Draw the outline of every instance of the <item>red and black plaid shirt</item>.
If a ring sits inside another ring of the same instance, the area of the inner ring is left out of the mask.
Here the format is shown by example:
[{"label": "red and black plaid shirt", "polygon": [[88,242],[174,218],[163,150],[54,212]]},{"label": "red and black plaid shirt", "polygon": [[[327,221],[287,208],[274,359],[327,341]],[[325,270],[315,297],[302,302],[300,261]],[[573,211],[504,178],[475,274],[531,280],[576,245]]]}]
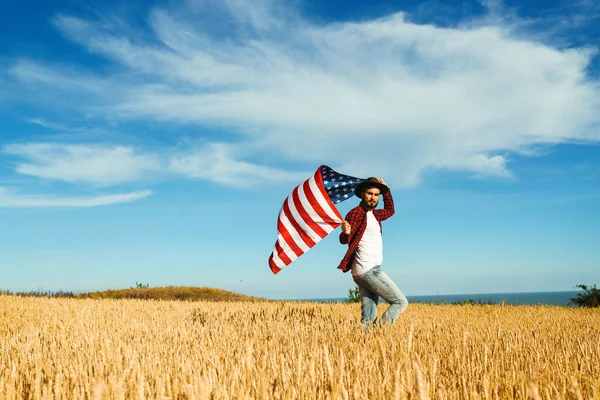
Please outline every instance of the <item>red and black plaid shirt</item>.
[{"label": "red and black plaid shirt", "polygon": [[[352,267],[352,263],[359,243],[366,229],[367,221],[366,217],[367,209],[362,202],[358,206],[349,211],[345,219],[351,226],[351,231],[350,235],[346,235],[342,232],[339,237],[340,243],[344,244],[348,244],[348,249],[338,268],[347,273]],[[393,199],[390,191],[383,195],[384,203],[384,209],[377,209],[373,210],[373,214],[379,223],[381,231],[381,222],[392,216],[395,212]]]}]

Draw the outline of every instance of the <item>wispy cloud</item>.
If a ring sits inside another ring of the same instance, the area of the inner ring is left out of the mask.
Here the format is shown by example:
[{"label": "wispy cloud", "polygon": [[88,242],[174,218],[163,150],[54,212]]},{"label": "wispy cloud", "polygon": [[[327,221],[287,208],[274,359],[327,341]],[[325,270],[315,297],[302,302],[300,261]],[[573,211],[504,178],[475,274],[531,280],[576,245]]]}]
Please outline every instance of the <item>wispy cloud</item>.
[{"label": "wispy cloud", "polygon": [[58,180],[71,183],[99,187],[105,187],[145,181],[154,182],[174,177],[198,178],[228,185],[243,186],[255,185],[269,181],[284,182],[305,179],[308,173],[295,173],[242,160],[246,151],[245,147],[219,142],[212,142],[199,146],[164,148],[159,152],[153,152],[149,150],[138,150],[130,146],[112,146],[101,144],[84,145],[76,144],[39,143],[9,144],[2,149],[2,153],[15,157],[14,170],[19,174],[50,180]]},{"label": "wispy cloud", "polygon": [[263,182],[292,182],[306,179],[310,172],[300,173],[290,172],[280,169],[237,160],[235,152],[239,153],[240,149],[224,143],[210,143],[202,148],[191,152],[173,155],[170,159],[169,170],[187,177],[200,178],[226,184],[241,186],[247,186]]},{"label": "wispy cloud", "polygon": [[15,169],[17,173],[43,178],[60,180],[72,183],[78,183],[91,184],[99,186],[110,186],[118,184],[138,181],[150,172],[157,172],[160,168],[160,162],[156,156],[145,154],[137,154],[133,148],[122,146],[97,146],[75,145],[63,145],[47,143],[28,143],[26,144],[11,144],[4,147],[4,153],[24,158],[28,161],[17,163]]},{"label": "wispy cloud", "polygon": [[[454,28],[410,23],[401,12],[377,20],[317,25],[298,16],[286,3],[273,0],[260,1],[250,7],[244,1],[191,0],[182,8],[155,8],[149,15],[152,39],[144,40],[119,26],[59,14],[53,21],[66,37],[113,63],[113,70],[99,74],[82,66],[58,66],[21,59],[10,72],[23,88],[69,91],[77,98],[86,94],[87,102],[64,106],[123,120],[166,121],[218,126],[264,154],[276,154],[288,160],[344,166],[346,172],[361,176],[380,174],[396,186],[417,184],[423,171],[431,167],[467,171],[479,176],[512,177],[508,155],[542,145],[573,141],[600,142],[600,84],[588,76],[586,70],[595,52],[589,48],[561,49],[509,29],[500,17],[481,24]],[[175,157],[169,164],[175,172],[207,179],[216,171],[245,171],[237,177],[271,175],[269,167],[255,167],[240,161],[230,163],[225,150],[217,145],[217,153]]]},{"label": "wispy cloud", "polygon": [[20,194],[6,188],[0,187],[0,208],[27,208],[50,207],[69,207],[76,208],[102,206],[136,201],[152,195],[152,191],[140,191],[127,193],[107,195],[80,197],[66,197],[39,195],[30,195]]},{"label": "wispy cloud", "polygon": [[543,43],[559,48],[567,49],[575,45],[586,45],[597,46],[597,26],[600,19],[600,4],[593,0],[578,0],[548,3],[541,7],[537,7],[532,10],[533,14],[526,18],[519,16],[517,7],[522,5],[507,6],[503,0],[485,0],[481,2],[488,12],[483,18],[478,18],[467,21],[465,26],[476,26],[491,25],[504,26],[516,35],[522,35]]},{"label": "wispy cloud", "polygon": [[116,135],[110,130],[103,127],[91,126],[83,126],[79,125],[75,126],[71,126],[42,118],[29,118],[27,122],[47,129],[49,132],[44,134],[44,138],[47,138],[47,141],[58,140],[70,140],[81,141],[85,139],[92,140],[103,140],[112,139]]}]

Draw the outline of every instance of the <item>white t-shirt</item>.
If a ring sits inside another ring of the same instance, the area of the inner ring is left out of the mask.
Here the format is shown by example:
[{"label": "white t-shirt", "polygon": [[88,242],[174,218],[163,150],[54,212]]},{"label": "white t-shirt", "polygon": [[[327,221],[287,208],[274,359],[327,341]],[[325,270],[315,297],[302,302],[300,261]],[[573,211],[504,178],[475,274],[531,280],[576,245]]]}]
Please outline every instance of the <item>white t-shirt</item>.
[{"label": "white t-shirt", "polygon": [[382,236],[380,226],[372,211],[366,212],[367,224],[366,229],[359,243],[354,259],[352,267],[352,275],[357,276],[365,273],[377,265],[381,265],[383,256]]}]

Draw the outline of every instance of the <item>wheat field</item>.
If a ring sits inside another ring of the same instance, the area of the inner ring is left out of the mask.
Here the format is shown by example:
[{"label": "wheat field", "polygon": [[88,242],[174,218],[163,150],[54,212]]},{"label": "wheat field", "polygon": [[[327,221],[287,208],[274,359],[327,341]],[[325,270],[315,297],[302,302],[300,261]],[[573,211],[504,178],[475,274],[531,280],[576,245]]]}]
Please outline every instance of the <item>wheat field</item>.
[{"label": "wheat field", "polygon": [[0,295],[0,399],[428,399],[600,399],[600,310],[542,306],[464,305],[433,305],[411,304],[395,325],[364,331],[359,324],[360,305],[281,302],[229,303],[123,300],[28,298]]}]

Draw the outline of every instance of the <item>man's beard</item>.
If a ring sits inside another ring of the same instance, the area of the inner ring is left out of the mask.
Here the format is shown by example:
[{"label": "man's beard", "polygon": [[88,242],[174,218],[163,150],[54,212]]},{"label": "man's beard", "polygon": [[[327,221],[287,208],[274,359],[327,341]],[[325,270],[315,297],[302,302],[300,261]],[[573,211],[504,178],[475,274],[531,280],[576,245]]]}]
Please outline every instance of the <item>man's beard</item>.
[{"label": "man's beard", "polygon": [[375,202],[370,204],[367,202],[363,200],[362,202],[365,206],[366,208],[371,210],[376,208],[378,204],[379,200],[375,201]]}]

